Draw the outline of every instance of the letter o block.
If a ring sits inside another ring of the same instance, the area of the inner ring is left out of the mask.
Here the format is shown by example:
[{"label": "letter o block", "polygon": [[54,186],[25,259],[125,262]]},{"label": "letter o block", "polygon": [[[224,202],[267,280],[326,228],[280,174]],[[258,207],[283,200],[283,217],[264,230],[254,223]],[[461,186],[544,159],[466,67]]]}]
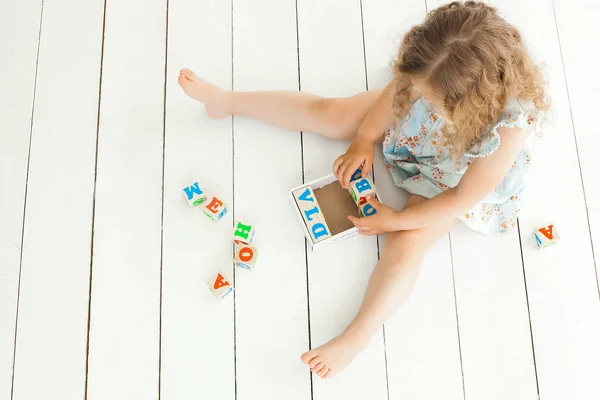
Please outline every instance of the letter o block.
[{"label": "letter o block", "polygon": [[255,267],[258,254],[258,252],[256,248],[246,244],[242,243],[236,241],[235,245],[235,249],[234,264],[238,267],[252,271]]}]

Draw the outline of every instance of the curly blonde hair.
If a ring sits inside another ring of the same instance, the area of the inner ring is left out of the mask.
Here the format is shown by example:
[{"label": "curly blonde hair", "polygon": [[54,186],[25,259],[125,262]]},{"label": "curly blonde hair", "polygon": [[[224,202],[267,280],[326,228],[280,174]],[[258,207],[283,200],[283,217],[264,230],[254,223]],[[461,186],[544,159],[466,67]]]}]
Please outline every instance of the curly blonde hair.
[{"label": "curly blonde hair", "polygon": [[459,157],[481,142],[482,136],[499,117],[505,108],[507,100],[513,96],[531,100],[538,111],[546,111],[549,107],[544,80],[539,70],[528,55],[521,36],[516,28],[508,23],[498,15],[496,9],[480,2],[468,1],[464,3],[454,2],[431,11],[423,23],[412,28],[405,36],[393,67],[395,83],[394,110],[398,117],[402,117],[410,106],[412,83],[411,78],[421,79],[443,101],[444,113],[450,120],[443,131],[443,143],[451,147],[453,157]]}]

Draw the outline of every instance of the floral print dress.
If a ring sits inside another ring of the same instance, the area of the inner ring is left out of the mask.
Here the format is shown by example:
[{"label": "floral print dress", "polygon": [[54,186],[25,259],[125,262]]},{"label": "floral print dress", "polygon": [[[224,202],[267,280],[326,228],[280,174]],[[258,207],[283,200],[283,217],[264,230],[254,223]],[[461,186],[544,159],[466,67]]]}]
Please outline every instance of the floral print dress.
[{"label": "floral print dress", "polygon": [[[540,115],[530,101],[513,98],[509,100],[504,113],[485,134],[481,143],[459,158],[456,162],[452,159],[449,148],[442,146],[442,130],[445,124],[443,117],[437,114],[431,104],[421,96],[414,103],[402,121],[387,132],[383,145],[383,150],[385,163],[396,185],[415,195],[431,198],[450,188],[456,186],[474,159],[492,154],[501,145],[497,129],[501,127],[521,128],[527,131],[532,131]],[[511,169],[501,183],[476,206],[458,217],[472,229],[489,234],[510,232],[516,225],[521,195],[526,185],[525,179],[531,160],[531,140],[528,140]]]}]

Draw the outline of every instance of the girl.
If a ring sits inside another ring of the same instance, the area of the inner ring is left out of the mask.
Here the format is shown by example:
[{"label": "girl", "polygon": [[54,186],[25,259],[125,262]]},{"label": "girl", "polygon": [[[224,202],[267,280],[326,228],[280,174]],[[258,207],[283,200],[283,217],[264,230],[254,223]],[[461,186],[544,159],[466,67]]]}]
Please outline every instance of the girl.
[{"label": "girl", "polygon": [[349,217],[362,235],[388,234],[382,256],[373,272],[361,307],[356,317],[343,333],[322,346],[302,354],[301,360],[322,378],[332,377],[348,365],[386,320],[405,300],[412,290],[424,255],[429,246],[445,234],[460,220],[475,230],[487,233],[507,232],[515,226],[524,179],[530,163],[528,139],[535,123],[549,107],[542,77],[527,53],[519,32],[499,16],[494,8],[478,2],[469,1],[465,3],[454,2],[431,11],[423,24],[413,27],[405,36],[393,67],[394,79],[385,89],[366,92],[347,98],[324,98],[301,92],[228,92],[202,80],[189,70],[181,70],[179,83],[189,96],[204,104],[209,115],[215,118],[240,115],[271,123],[288,130],[315,132],[333,139],[353,140],[347,151],[334,162],[333,171],[346,189],[352,174],[361,165],[365,176],[371,168],[375,144],[383,144],[385,163],[396,184],[412,194],[401,211],[394,210],[373,199],[369,201],[378,210],[374,216],[363,218]]}]

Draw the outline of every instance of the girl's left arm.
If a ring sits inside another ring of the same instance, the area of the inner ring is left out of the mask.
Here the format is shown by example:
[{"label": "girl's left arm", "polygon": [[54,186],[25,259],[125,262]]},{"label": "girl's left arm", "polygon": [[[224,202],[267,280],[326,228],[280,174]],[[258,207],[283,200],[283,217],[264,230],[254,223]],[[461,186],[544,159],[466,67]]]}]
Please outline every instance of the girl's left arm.
[{"label": "girl's left arm", "polygon": [[499,148],[489,156],[475,159],[469,167],[457,186],[446,191],[430,199],[399,211],[394,211],[388,207],[379,203],[375,200],[370,201],[377,209],[382,208],[381,212],[367,218],[350,218],[360,231],[366,234],[378,234],[395,231],[419,229],[447,220],[453,219],[472,208],[490,193],[507,175],[522,149],[529,133],[519,128],[499,128],[500,144]]},{"label": "girl's left arm", "polygon": [[521,151],[528,136],[528,132],[518,128],[499,128],[500,144],[499,148],[489,156],[475,159],[469,167],[457,186],[442,193],[429,200],[403,210],[398,213],[396,223],[396,230],[408,230],[426,227],[444,220],[453,219],[472,208],[490,193],[504,178],[510,170]]}]

